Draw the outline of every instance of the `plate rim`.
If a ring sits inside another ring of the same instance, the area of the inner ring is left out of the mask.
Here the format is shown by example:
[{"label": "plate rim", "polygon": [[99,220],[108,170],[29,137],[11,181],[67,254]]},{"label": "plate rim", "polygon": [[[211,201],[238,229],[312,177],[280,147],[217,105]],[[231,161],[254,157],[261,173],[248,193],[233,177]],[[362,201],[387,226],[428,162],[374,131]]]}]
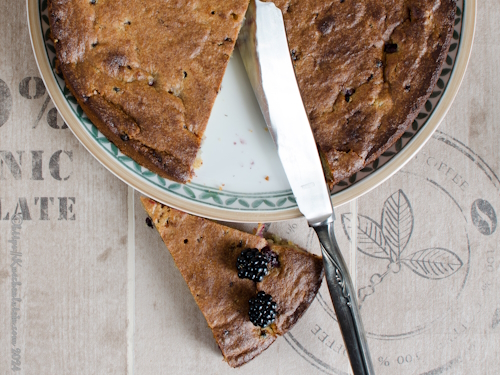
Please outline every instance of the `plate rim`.
[{"label": "plate rim", "polygon": [[[253,210],[255,211],[230,210],[219,207],[205,205],[201,203],[181,198],[157,187],[124,168],[115,160],[108,155],[101,147],[86,131],[70,108],[53,75],[52,68],[45,52],[38,7],[39,0],[26,0],[28,24],[30,39],[35,58],[41,77],[56,108],[74,135],[89,153],[102,165],[116,177],[139,192],[172,207],[195,215],[217,220],[237,222],[268,222],[288,220],[303,216],[297,207],[274,211]],[[451,106],[458,92],[464,77],[470,59],[475,32],[477,0],[464,0],[463,15],[462,20],[463,24],[459,49],[449,80],[441,98],[425,124],[400,152],[381,167],[352,186],[334,194],[331,198],[334,206],[340,206],[362,196],[377,187],[406,165],[427,142],[441,123]]]}]

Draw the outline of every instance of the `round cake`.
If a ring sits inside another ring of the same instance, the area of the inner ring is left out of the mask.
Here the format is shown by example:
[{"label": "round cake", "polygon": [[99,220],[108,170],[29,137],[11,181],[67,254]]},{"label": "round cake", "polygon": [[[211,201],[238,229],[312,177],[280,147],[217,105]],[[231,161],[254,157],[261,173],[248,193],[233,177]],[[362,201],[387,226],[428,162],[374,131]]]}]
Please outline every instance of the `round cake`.
[{"label": "round cake", "polygon": [[[69,88],[87,115],[99,130],[125,154],[152,171],[171,180],[186,182],[191,178],[205,128],[248,5],[247,0],[230,0],[222,2],[213,0],[115,0],[49,0],[49,17],[60,69]],[[375,160],[399,138],[413,121],[431,93],[438,77],[450,44],[456,7],[455,0],[335,0],[275,0],[276,4],[283,12],[291,56],[300,89],[330,185],[336,184]]]}]

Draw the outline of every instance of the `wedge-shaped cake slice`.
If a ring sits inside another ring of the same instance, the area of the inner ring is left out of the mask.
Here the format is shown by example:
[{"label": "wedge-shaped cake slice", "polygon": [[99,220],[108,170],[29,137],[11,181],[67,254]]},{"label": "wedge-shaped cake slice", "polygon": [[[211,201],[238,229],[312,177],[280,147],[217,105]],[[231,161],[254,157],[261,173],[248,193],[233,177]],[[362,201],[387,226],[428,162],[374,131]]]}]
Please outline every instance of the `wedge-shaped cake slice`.
[{"label": "wedge-shaped cake slice", "polygon": [[[239,367],[259,354],[273,343],[278,335],[283,335],[291,328],[310,305],[320,287],[323,277],[322,259],[291,245],[278,245],[268,242],[263,238],[226,227],[209,220],[193,216],[168,207],[147,198],[141,198],[143,205],[171,254],[214,335],[225,359],[231,367]],[[246,279],[239,279],[236,265],[238,257],[245,248],[265,249],[272,257],[269,274],[259,283]],[[260,291],[270,294],[277,305],[277,316],[275,322],[264,328],[254,325],[249,319],[249,300]]]},{"label": "wedge-shaped cake slice", "polygon": [[48,0],[49,18],[60,69],[67,85],[82,108],[97,128],[124,153],[152,171],[170,179],[185,182],[191,177],[193,167],[208,120],[247,7],[247,0],[168,0]]}]

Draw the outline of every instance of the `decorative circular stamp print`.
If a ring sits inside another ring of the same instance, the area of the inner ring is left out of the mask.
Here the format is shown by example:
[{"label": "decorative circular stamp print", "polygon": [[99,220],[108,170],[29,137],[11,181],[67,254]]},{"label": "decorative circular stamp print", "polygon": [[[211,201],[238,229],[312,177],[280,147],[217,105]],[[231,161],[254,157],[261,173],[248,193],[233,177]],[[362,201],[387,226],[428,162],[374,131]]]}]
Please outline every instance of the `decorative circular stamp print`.
[{"label": "decorative circular stamp print", "polygon": [[[482,158],[460,141],[438,130],[428,145],[401,171],[384,184],[358,200],[357,212],[350,212],[349,207],[337,215],[336,234],[342,243],[352,245],[355,236],[357,267],[356,287],[364,325],[376,372],[386,374],[411,374],[474,373],[478,360],[495,341],[495,332],[500,324],[500,308],[498,294],[500,283],[497,217],[500,207],[500,180]],[[323,286],[300,327],[285,336],[286,341],[306,361],[320,372],[328,374],[350,374],[350,366],[326,285]]]}]

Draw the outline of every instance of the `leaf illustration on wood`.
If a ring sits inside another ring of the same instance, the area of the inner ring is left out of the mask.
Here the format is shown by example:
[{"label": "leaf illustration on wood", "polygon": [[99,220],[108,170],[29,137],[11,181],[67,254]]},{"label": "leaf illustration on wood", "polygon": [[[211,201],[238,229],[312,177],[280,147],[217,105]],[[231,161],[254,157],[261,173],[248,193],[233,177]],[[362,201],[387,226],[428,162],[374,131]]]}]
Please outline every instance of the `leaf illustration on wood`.
[{"label": "leaf illustration on wood", "polygon": [[457,255],[451,251],[443,248],[427,248],[429,249],[420,250],[401,260],[401,262],[410,268],[415,273],[423,277],[436,280],[445,278],[450,276],[457,272],[462,267],[463,263]]},{"label": "leaf illustration on wood", "polygon": [[414,218],[412,208],[407,197],[401,189],[400,189],[386,200],[383,207],[381,219],[382,230],[387,243],[391,250],[391,259],[396,260],[400,259],[400,255],[404,250],[409,240],[413,230]]},{"label": "leaf illustration on wood", "polygon": [[[358,215],[357,220],[357,246],[358,250],[367,255],[372,257],[384,259],[391,259],[385,245],[386,241],[382,232],[380,225],[370,218],[362,215]],[[349,240],[352,241],[350,235],[352,228],[352,213],[340,215],[342,222],[344,231]]]}]

